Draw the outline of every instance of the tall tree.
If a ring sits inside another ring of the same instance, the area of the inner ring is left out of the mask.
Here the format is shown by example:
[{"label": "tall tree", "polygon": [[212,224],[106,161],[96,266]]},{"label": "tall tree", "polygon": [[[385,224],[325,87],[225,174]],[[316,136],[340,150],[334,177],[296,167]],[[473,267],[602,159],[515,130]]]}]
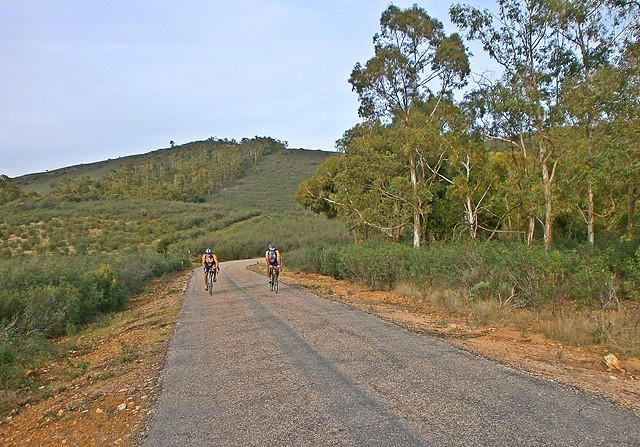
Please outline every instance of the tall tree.
[{"label": "tall tree", "polygon": [[[611,184],[610,169],[603,169],[611,161],[607,151],[607,135],[602,128],[609,122],[616,93],[620,91],[617,73],[609,63],[616,49],[617,33],[617,10],[611,6],[611,0],[556,0],[550,3],[554,25],[558,29],[561,44],[556,47],[555,77],[559,80],[557,90],[559,96],[556,111],[560,116],[559,125],[569,126],[574,137],[563,143],[571,160],[566,166],[569,175],[567,191],[580,191],[584,198],[575,204],[587,225],[587,239],[590,244],[595,244],[595,217],[604,215],[595,208],[598,196],[611,191],[604,185]],[[580,206],[580,202],[586,203],[586,207]],[[582,135],[574,135],[576,131]]]},{"label": "tall tree", "polygon": [[[540,205],[531,204],[527,207],[531,212],[526,233],[528,242],[532,242],[536,217],[543,223],[545,248],[550,248],[552,243],[552,227],[555,195],[554,184],[559,157],[556,147],[550,139],[549,132],[553,118],[551,111],[555,104],[554,87],[555,61],[557,38],[557,31],[553,26],[551,9],[545,0],[498,0],[496,15],[487,10],[482,11],[474,7],[455,5],[450,10],[452,21],[467,32],[468,38],[481,41],[485,50],[503,68],[504,74],[497,85],[485,88],[485,95],[491,98],[483,104],[490,106],[482,111],[487,118],[484,130],[488,138],[506,141],[515,152],[514,156],[524,165],[523,170],[527,178],[537,172],[539,176],[538,186],[542,199]],[[496,92],[503,98],[496,102]]]},{"label": "tall tree", "polygon": [[429,117],[435,114],[441,98],[448,96],[453,88],[464,86],[469,70],[467,52],[458,34],[448,36],[444,33],[442,24],[416,5],[404,10],[392,5],[380,16],[381,33],[374,36],[375,55],[363,66],[357,62],[349,80],[359,97],[360,103],[359,113],[361,117],[389,123],[395,121],[398,126],[400,145],[408,171],[412,191],[413,225],[413,246],[418,248],[421,244],[424,215],[424,198],[425,180],[420,174],[424,169],[425,150],[429,149],[428,144],[420,147],[413,144],[414,129],[423,126],[426,122],[411,122],[412,113],[416,104],[435,98]]},{"label": "tall tree", "polygon": [[[625,47],[618,64],[619,74],[622,81],[622,87],[620,96],[619,113],[614,121],[614,127],[613,132],[616,137],[614,141],[617,147],[618,165],[621,169],[621,174],[627,183],[627,195],[628,199],[627,214],[627,234],[630,239],[637,235],[635,216],[637,212],[636,207],[636,202],[640,195],[640,144],[640,23],[633,36],[625,43]],[[639,17],[640,4],[638,6],[636,17]]]}]

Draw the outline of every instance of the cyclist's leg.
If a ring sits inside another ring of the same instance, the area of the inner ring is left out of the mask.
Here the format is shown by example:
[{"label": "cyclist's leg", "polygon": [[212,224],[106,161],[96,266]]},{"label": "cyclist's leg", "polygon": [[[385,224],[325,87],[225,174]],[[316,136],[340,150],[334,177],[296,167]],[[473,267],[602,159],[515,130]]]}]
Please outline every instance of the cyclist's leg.
[{"label": "cyclist's leg", "polygon": [[209,273],[207,268],[205,265],[204,270],[204,280],[205,288],[208,288],[208,275]]},{"label": "cyclist's leg", "polygon": [[211,269],[212,269],[213,278],[213,282],[216,282],[217,280],[218,265],[216,264],[214,264]]}]

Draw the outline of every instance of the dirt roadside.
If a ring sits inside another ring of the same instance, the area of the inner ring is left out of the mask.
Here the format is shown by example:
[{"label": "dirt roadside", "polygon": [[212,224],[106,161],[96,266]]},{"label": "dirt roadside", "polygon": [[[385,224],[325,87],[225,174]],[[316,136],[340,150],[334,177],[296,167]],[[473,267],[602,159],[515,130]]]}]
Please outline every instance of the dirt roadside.
[{"label": "dirt roadside", "polygon": [[136,445],[157,391],[157,379],[170,335],[180,308],[180,299],[192,275],[190,270],[151,282],[145,293],[131,298],[125,311],[111,315],[91,325],[77,335],[66,337],[55,342],[57,357],[25,373],[32,385],[10,393],[0,390],[0,445],[5,446],[127,446]]},{"label": "dirt roadside", "polygon": [[[0,446],[133,446],[139,443],[158,391],[157,380],[168,341],[180,307],[180,299],[191,277],[191,272],[184,272],[152,283],[147,292],[131,299],[127,309],[89,327],[77,335],[56,341],[59,357],[26,372],[33,385],[14,394],[0,395],[3,407],[0,411]],[[417,308],[411,299],[389,292],[371,291],[347,281],[338,281],[318,275],[286,272],[282,277],[282,282],[305,288],[313,293],[379,316],[411,330],[443,338],[462,348],[544,378],[567,384],[584,391],[598,395],[640,412],[640,360],[622,358],[622,364],[626,371],[608,371],[602,359],[602,354],[567,348],[535,332],[511,327],[483,327],[471,324],[466,319],[422,306]]]}]

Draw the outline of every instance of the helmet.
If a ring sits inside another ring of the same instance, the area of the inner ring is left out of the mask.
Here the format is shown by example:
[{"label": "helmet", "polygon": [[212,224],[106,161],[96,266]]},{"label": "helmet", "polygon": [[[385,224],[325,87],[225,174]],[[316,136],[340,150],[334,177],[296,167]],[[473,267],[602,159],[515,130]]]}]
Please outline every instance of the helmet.
[{"label": "helmet", "polygon": [[276,250],[276,246],[274,244],[270,244],[268,247],[269,250],[272,251]]},{"label": "helmet", "polygon": [[207,254],[211,254],[212,252],[212,250],[208,248],[205,250],[206,255]]}]

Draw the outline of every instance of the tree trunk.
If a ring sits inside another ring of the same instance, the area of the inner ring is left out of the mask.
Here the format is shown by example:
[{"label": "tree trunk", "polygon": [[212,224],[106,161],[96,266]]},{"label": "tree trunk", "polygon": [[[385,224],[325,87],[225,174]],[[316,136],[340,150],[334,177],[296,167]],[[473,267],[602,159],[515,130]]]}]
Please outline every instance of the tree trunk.
[{"label": "tree trunk", "polygon": [[[417,249],[420,248],[421,242],[421,227],[420,204],[416,203],[414,208],[413,217],[413,247]],[[409,160],[410,166],[410,170],[411,182],[414,195],[417,201],[418,194],[417,181],[417,175],[414,157],[410,154]]]},{"label": "tree trunk", "polygon": [[416,203],[414,203],[413,216],[413,248],[420,248],[420,236],[422,233],[422,228],[420,216],[420,208],[422,205],[418,199],[418,174],[416,170],[416,163],[412,152],[409,152],[409,169],[411,176],[411,185]]},{"label": "tree trunk", "polygon": [[527,245],[531,245],[533,242],[535,230],[535,217],[533,214],[529,216],[528,228],[526,234],[526,241]]},{"label": "tree trunk", "polygon": [[588,235],[588,242],[593,246],[595,243],[595,233],[594,228],[595,214],[594,197],[593,192],[592,185],[593,184],[589,183],[587,192],[588,196],[588,213],[587,217]]},{"label": "tree trunk", "polygon": [[545,189],[545,205],[544,228],[544,240],[545,250],[549,250],[552,245],[552,209],[551,188],[551,184],[548,180],[544,185]]},{"label": "tree trunk", "polygon": [[465,205],[466,211],[466,216],[469,227],[470,236],[472,240],[475,240],[477,236],[477,229],[478,225],[477,220],[477,215],[474,211],[472,205],[470,196],[467,196]]},{"label": "tree trunk", "polygon": [[636,200],[635,191],[634,185],[630,184],[629,187],[629,191],[628,218],[627,233],[629,238],[632,238],[634,234],[635,216],[635,204]]},{"label": "tree trunk", "polygon": [[552,189],[552,180],[547,160],[547,148],[543,140],[539,144],[539,155],[542,171],[542,180],[544,195],[545,208],[543,224],[544,228],[544,242],[545,250],[550,250],[552,243],[552,208],[553,204]]}]

